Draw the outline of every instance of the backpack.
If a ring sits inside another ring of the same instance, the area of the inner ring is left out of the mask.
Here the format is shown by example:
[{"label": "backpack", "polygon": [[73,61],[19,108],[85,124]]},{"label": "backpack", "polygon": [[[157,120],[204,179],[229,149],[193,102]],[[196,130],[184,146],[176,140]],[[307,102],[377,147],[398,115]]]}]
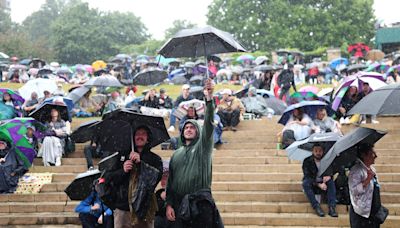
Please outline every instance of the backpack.
[{"label": "backpack", "polygon": [[339,174],[336,179],[335,181],[336,191],[336,195],[337,203],[340,204],[346,205],[350,205],[351,201],[350,200],[350,196],[348,184],[348,178],[347,176],[344,168],[342,168],[339,172]]}]

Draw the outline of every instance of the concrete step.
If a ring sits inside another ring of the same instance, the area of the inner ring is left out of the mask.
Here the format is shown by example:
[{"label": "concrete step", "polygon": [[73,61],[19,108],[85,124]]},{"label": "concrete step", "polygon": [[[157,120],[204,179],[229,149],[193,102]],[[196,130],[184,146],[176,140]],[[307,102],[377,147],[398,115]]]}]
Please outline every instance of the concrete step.
[{"label": "concrete step", "polygon": [[[213,196],[217,202],[243,202],[247,201],[266,202],[308,202],[303,192],[273,191],[213,191]],[[67,195],[63,192],[47,192],[49,193],[44,193],[21,195],[16,195],[8,194],[0,195],[0,202],[37,202],[67,202]],[[397,204],[400,203],[400,193],[382,192],[381,197],[383,203],[393,203]]]},{"label": "concrete step", "polygon": [[40,212],[38,213],[0,213],[0,226],[15,225],[28,225],[29,228],[31,224],[32,225],[38,225],[36,224],[45,225],[54,224],[58,225],[73,224],[80,224],[80,222],[77,213],[65,213],[67,212],[57,213]]}]

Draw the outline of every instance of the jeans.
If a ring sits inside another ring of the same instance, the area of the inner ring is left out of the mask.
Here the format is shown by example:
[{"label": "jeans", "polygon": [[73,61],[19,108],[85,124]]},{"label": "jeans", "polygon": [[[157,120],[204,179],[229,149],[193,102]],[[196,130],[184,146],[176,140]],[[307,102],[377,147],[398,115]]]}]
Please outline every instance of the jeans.
[{"label": "jeans", "polygon": [[239,118],[240,116],[240,110],[238,109],[236,109],[231,112],[223,110],[218,111],[218,113],[217,113],[221,119],[221,123],[222,123],[224,127],[228,127],[230,126],[235,127],[239,124],[240,120]]},{"label": "jeans", "polygon": [[[314,208],[319,204],[315,197],[315,193],[313,189],[315,188],[314,184],[316,180],[310,179],[304,179],[303,182],[303,188],[304,192],[312,206]],[[327,182],[326,183],[327,187],[327,191],[328,205],[331,206],[335,207],[336,205],[336,188],[333,179],[332,179]]]},{"label": "jeans", "polygon": [[174,107],[171,111],[170,118],[170,126],[175,126],[176,122],[176,116],[174,114],[176,109]]}]

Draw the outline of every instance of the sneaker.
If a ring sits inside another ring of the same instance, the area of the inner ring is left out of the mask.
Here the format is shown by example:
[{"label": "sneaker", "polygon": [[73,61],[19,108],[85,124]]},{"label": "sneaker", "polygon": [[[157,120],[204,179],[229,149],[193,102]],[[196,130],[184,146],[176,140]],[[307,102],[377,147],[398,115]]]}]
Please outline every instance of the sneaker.
[{"label": "sneaker", "polygon": [[231,127],[231,130],[235,132],[236,130],[237,132],[237,128],[235,127]]},{"label": "sneaker", "polygon": [[61,166],[61,159],[62,158],[58,157],[57,156],[55,166]]},{"label": "sneaker", "polygon": [[167,131],[170,132],[174,132],[175,131],[175,127],[174,126],[170,126]]},{"label": "sneaker", "polygon": [[332,217],[338,217],[338,215],[334,206],[329,206],[329,210],[328,214]]},{"label": "sneaker", "polygon": [[375,120],[372,120],[372,123],[375,124],[379,124],[379,121]]},{"label": "sneaker", "polygon": [[339,122],[342,126],[345,122],[344,118],[342,116],[339,121]]},{"label": "sneaker", "polygon": [[366,124],[366,120],[364,120],[360,123],[362,124]]},{"label": "sneaker", "polygon": [[90,171],[94,170],[94,167],[92,166],[91,165],[88,169],[88,171]]},{"label": "sneaker", "polygon": [[346,124],[350,124],[350,118],[348,116],[346,119],[345,117],[344,123]]}]

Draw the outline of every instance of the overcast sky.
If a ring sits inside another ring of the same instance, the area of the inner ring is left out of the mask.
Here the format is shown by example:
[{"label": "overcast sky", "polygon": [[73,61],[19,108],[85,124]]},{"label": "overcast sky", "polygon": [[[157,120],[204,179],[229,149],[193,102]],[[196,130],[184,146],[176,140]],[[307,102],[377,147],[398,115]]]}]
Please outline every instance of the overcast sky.
[{"label": "overcast sky", "polygon": [[[212,0],[85,0],[83,1],[88,2],[90,7],[94,7],[99,9],[102,11],[110,11],[133,12],[136,16],[140,17],[154,38],[159,39],[163,38],[165,30],[172,26],[172,21],[179,19],[183,20],[183,18],[199,25],[205,25],[207,9]],[[375,0],[374,6],[376,18],[383,20],[386,24],[400,21],[400,15],[398,12],[400,8],[400,0]],[[13,21],[21,22],[33,12],[38,10],[45,0],[11,0],[11,14]]]}]

